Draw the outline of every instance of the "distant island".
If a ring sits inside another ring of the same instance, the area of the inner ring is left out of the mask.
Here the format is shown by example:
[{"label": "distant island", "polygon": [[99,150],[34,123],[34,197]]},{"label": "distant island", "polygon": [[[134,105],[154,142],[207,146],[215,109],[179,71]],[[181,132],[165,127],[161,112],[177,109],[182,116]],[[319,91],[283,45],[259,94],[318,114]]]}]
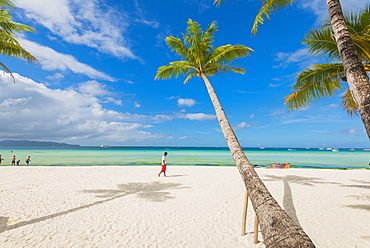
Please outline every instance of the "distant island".
[{"label": "distant island", "polygon": [[0,147],[80,147],[80,145],[75,145],[63,143],[53,142],[32,141],[27,140],[2,140],[4,141],[0,141]]}]

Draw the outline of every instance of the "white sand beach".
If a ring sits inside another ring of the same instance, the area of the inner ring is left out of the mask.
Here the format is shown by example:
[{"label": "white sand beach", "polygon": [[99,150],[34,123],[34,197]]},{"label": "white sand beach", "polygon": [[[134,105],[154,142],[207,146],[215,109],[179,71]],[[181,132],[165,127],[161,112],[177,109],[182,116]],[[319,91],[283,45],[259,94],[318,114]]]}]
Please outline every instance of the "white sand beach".
[{"label": "white sand beach", "polygon": [[[248,212],[247,227],[247,236],[241,236],[241,227],[245,190],[236,167],[198,167],[168,166],[167,173],[168,177],[157,177],[160,167],[152,166],[120,167],[116,166],[102,167],[10,167],[0,167],[0,247],[156,247],[160,248],[189,247],[264,247],[263,243],[253,244],[253,225],[254,215],[251,204]],[[370,170],[347,170],[294,169],[278,170],[259,168],[257,171],[274,197],[294,220],[305,230],[317,247],[370,248]],[[258,240],[262,240],[261,233]]]}]

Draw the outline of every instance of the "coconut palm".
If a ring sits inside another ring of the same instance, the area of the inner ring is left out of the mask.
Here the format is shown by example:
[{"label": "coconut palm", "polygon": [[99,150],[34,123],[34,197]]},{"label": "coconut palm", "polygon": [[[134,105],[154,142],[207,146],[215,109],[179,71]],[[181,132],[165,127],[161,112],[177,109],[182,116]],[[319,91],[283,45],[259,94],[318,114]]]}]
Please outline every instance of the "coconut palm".
[{"label": "coconut palm", "polygon": [[[316,101],[324,97],[331,96],[335,93],[345,88],[342,82],[346,80],[344,68],[342,63],[316,64],[302,72],[298,76],[297,81],[291,90],[296,90],[292,94],[286,97],[285,105],[291,110],[307,106],[311,102]],[[368,7],[359,13],[353,13],[345,15],[347,26],[360,58],[367,73],[370,71],[370,7]],[[330,60],[340,61],[340,55],[333,37],[333,32],[329,21],[326,21],[320,28],[310,30],[305,36],[303,42],[309,46],[309,52],[326,57]],[[343,95],[341,104],[346,112],[351,116],[358,114],[358,109],[350,91],[347,89]]]},{"label": "coconut palm", "polygon": [[[340,0],[326,0],[332,27],[333,27],[334,36],[336,43],[343,65],[350,91],[356,104],[357,108],[365,127],[367,134],[370,140],[370,85],[369,78],[359,57],[355,46],[347,28],[344,18]],[[296,1],[294,0],[263,0],[261,8],[255,19],[252,29],[252,33],[256,34],[259,24],[263,24],[266,17],[269,19],[272,12],[277,12],[279,8],[283,8]],[[225,0],[215,0],[215,4],[219,5]]]},{"label": "coconut palm", "polygon": [[300,227],[292,221],[292,220],[278,204],[268,191],[244,153],[222,107],[213,87],[209,81],[208,76],[213,76],[220,72],[229,72],[244,73],[244,69],[236,66],[231,63],[236,59],[250,55],[251,49],[242,45],[226,45],[214,48],[213,43],[214,33],[217,29],[216,22],[212,22],[204,32],[198,23],[189,19],[187,30],[182,39],[170,36],[165,39],[169,48],[182,58],[182,60],[168,63],[169,65],[159,67],[155,79],[168,79],[181,76],[182,75],[186,76],[184,83],[186,83],[193,77],[200,77],[204,82],[214,107],[216,115],[229,148],[247,190],[250,196],[251,201],[260,223],[261,229],[266,247],[314,247],[310,239]]},{"label": "coconut palm", "polygon": [[[35,32],[34,29],[26,25],[15,22],[11,20],[11,15],[9,14],[9,10],[15,7],[11,0],[0,0],[0,53],[7,56],[12,56],[21,59],[26,60],[30,63],[33,62],[38,63],[38,60],[22,47],[18,41],[16,37],[16,33],[28,31]],[[10,71],[4,64],[0,62],[0,66],[6,71],[10,73],[14,80],[14,78]]]}]

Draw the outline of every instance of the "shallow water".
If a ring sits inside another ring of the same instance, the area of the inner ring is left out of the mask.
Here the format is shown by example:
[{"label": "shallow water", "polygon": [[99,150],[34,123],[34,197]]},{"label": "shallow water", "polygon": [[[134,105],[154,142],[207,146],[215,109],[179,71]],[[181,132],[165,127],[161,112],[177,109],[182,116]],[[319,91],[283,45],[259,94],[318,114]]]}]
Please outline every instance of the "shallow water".
[{"label": "shallow water", "polygon": [[[165,150],[169,153],[167,159],[169,166],[235,166],[228,148],[196,148],[192,147],[188,148],[168,147],[115,147],[103,149],[97,147],[55,148],[8,148],[0,147],[0,153],[4,159],[1,165],[10,165],[11,157],[15,155],[21,161],[21,165],[25,165],[25,157],[31,156],[31,166],[41,166],[50,165],[54,166],[67,165],[97,165],[101,166],[106,165],[124,166],[143,165],[159,165],[161,161],[161,156]],[[370,151],[366,151],[362,149],[353,150],[345,149],[341,149],[337,152],[314,149],[299,149],[289,150],[285,148],[268,148],[264,149],[254,148],[245,148],[244,151],[251,163],[263,166],[268,166],[272,163],[290,163],[291,167],[306,168],[363,168],[370,169]]]}]

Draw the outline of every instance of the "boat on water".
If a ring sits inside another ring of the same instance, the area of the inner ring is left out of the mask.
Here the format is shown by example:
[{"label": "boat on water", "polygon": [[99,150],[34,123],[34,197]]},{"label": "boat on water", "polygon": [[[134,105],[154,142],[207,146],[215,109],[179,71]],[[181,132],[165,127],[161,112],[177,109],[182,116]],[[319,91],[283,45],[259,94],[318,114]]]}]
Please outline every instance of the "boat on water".
[{"label": "boat on water", "polygon": [[337,148],[333,148],[332,151],[334,152],[338,152],[340,150]]},{"label": "boat on water", "polygon": [[101,148],[111,148],[109,147],[111,146],[107,145],[104,144],[99,147]]}]

